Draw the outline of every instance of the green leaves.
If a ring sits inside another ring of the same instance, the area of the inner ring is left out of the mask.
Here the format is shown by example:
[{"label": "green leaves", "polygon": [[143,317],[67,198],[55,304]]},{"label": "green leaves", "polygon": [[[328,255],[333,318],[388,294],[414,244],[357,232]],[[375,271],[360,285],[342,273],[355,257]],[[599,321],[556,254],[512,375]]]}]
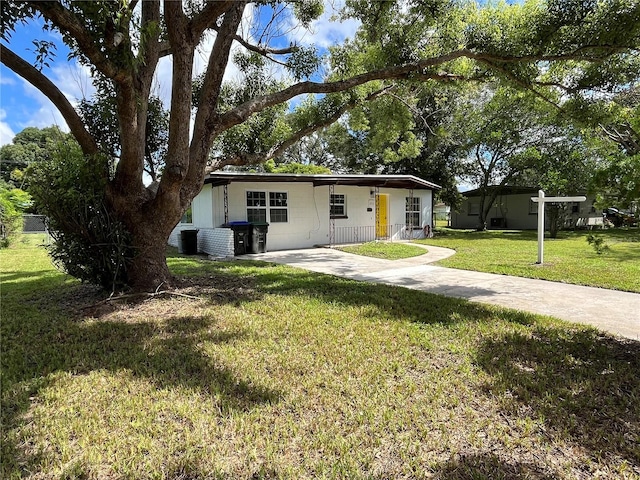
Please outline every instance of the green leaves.
[{"label": "green leaves", "polygon": [[54,52],[57,47],[55,43],[50,41],[42,40],[33,40],[32,43],[35,49],[31,50],[36,55],[35,60],[35,65],[37,69],[41,71],[43,67],[50,68],[49,60],[53,60],[56,56]]},{"label": "green leaves", "polygon": [[[35,127],[27,127],[15,136],[12,144],[8,144],[0,147],[0,173],[2,180],[9,182],[16,180],[12,178],[13,171],[18,170],[23,173],[31,164],[48,160],[50,158],[56,143],[71,136],[62,132],[55,126],[40,129]],[[25,188],[28,186],[28,178],[23,178],[23,182],[15,185]]]},{"label": "green leaves", "polygon": [[295,17],[298,19],[305,28],[309,27],[310,23],[321,16],[324,11],[324,4],[322,0],[303,0],[299,1],[293,2],[293,9]]},{"label": "green leaves", "polygon": [[105,192],[109,159],[103,156],[85,157],[75,141],[58,144],[52,160],[34,165],[30,173],[33,179],[30,190],[34,198],[38,212],[47,216],[49,229],[54,241],[49,250],[56,265],[80,280],[112,290],[127,284],[127,268],[134,255],[130,233],[108,208]]},{"label": "green leaves", "polygon": [[0,233],[0,248],[7,247],[14,237],[21,233],[23,223],[22,214],[31,204],[31,196],[26,192],[20,189],[16,188],[5,182],[0,180],[0,226],[2,227]]},{"label": "green leaves", "polygon": [[321,59],[318,55],[317,49],[314,47],[296,47],[289,56],[286,62],[286,68],[293,76],[297,80],[310,77],[314,73],[316,72],[320,64]]}]

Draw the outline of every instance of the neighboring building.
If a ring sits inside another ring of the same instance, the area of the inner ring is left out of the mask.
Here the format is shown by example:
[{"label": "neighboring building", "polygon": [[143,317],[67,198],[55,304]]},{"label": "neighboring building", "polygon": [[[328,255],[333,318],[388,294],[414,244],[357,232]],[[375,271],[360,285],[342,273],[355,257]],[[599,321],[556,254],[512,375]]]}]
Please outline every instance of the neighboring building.
[{"label": "neighboring building", "polygon": [[234,254],[233,230],[222,226],[236,222],[268,222],[267,250],[278,250],[309,248],[314,246],[364,242],[379,239],[397,240],[423,237],[431,233],[433,210],[433,191],[440,186],[410,175],[313,175],[213,172],[206,177],[202,191],[194,198],[191,208],[171,235],[169,244],[180,247],[183,230],[197,230],[197,251],[218,256],[229,256]]},{"label": "neighboring building", "polygon": [[434,217],[436,222],[439,222],[436,226],[440,225],[441,227],[443,224],[450,227],[451,215],[451,207],[442,202],[441,202],[434,205]]},{"label": "neighboring building", "polygon": [[[518,230],[537,229],[537,203],[531,201],[531,197],[537,197],[539,189],[528,187],[502,187],[502,191],[496,199],[486,218],[487,229],[507,229]],[[595,196],[587,196],[587,200],[583,202],[576,202],[567,206],[569,213],[565,223],[565,228],[586,228],[601,227],[603,223],[603,215],[594,208]],[[480,188],[462,193],[463,199],[459,211],[452,213],[451,228],[471,229],[477,228],[479,223]],[[547,224],[547,229],[549,217],[545,215]]]}]

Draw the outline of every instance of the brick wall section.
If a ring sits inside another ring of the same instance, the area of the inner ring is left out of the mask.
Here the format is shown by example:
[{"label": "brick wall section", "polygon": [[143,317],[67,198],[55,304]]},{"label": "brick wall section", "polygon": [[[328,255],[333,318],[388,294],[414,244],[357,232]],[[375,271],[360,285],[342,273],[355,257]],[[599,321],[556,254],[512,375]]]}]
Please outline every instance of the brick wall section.
[{"label": "brick wall section", "polygon": [[[213,229],[198,229],[198,252],[220,257],[230,257],[234,255],[234,247],[233,230],[226,228],[215,228]],[[189,230],[194,228],[179,226],[174,229],[169,238],[168,244],[172,246],[177,247],[179,252],[182,253],[181,236],[180,232],[183,230]]]},{"label": "brick wall section", "polygon": [[229,257],[234,255],[234,243],[233,230],[226,228],[216,228],[212,229],[201,229],[198,233],[198,250],[211,255],[223,257]]}]

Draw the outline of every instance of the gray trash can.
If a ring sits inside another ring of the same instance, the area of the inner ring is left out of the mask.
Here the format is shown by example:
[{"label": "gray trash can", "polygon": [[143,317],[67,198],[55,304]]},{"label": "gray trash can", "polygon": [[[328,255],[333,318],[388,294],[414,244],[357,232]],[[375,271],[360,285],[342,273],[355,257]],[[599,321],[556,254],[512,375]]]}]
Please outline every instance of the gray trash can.
[{"label": "gray trash can", "polygon": [[197,236],[198,230],[182,230],[180,234],[181,240],[182,253],[186,255],[194,255],[198,253],[197,240]]},{"label": "gray trash can", "polygon": [[267,250],[267,238],[268,228],[269,224],[265,222],[253,222],[251,225],[251,232],[250,253],[265,253]]}]

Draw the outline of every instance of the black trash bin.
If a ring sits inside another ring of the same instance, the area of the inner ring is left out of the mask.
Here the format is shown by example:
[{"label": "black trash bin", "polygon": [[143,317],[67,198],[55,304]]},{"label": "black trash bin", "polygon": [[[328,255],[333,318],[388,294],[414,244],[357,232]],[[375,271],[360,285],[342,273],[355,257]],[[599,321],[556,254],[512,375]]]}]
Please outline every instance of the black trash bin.
[{"label": "black trash bin", "polygon": [[198,230],[181,230],[181,241],[182,253],[186,255],[194,255],[198,253],[197,240],[197,236]]},{"label": "black trash bin", "polygon": [[232,229],[234,233],[234,255],[242,255],[250,252],[249,248],[251,223],[245,221],[232,221],[222,226],[224,227]]},{"label": "black trash bin", "polygon": [[251,225],[251,240],[250,253],[265,253],[267,250],[267,238],[268,228],[269,224],[265,222],[253,222]]}]

